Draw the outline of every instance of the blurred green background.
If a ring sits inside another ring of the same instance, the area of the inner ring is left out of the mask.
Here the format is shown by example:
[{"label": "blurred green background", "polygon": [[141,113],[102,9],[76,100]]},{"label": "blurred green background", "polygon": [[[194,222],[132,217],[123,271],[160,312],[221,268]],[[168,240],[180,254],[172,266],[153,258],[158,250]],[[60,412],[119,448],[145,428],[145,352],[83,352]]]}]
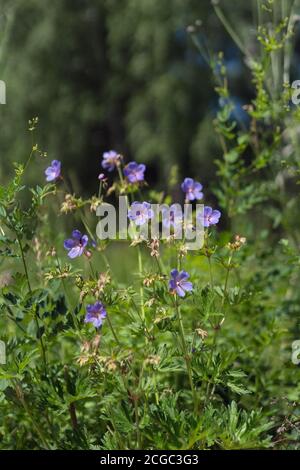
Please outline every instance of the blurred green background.
[{"label": "blurred green background", "polygon": [[[251,84],[247,78],[247,70],[239,53],[220,23],[209,0],[53,0],[49,1],[29,0],[0,0],[0,79],[5,80],[7,88],[7,105],[0,105],[1,127],[0,152],[0,177],[2,181],[11,172],[11,161],[25,161],[31,145],[27,130],[28,118],[40,116],[39,142],[50,158],[61,160],[79,189],[89,192],[95,188],[95,175],[99,173],[102,153],[111,148],[122,152],[128,160],[136,160],[148,164],[147,179],[159,189],[166,187],[171,167],[177,164],[180,177],[195,176],[207,187],[212,188],[216,177],[214,162],[220,153],[212,124],[218,105],[210,70],[192,43],[185,28],[199,18],[203,24],[199,34],[213,52],[223,50],[236,106],[236,113],[244,120],[242,107],[251,97]],[[255,2],[234,2],[225,0],[221,3],[233,24],[238,24],[239,34],[254,40],[255,32],[249,26],[255,24]],[[31,179],[41,182],[46,162],[41,162]]]}]

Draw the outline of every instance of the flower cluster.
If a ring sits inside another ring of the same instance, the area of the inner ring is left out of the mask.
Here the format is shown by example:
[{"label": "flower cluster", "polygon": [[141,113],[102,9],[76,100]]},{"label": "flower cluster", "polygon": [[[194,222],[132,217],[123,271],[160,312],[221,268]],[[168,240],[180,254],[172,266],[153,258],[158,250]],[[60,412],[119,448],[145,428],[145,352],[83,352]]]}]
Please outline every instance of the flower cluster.
[{"label": "flower cluster", "polygon": [[[132,161],[125,166],[123,170],[124,175],[129,183],[138,183],[144,181],[144,174],[146,170],[146,166],[143,164],[139,164],[134,161]],[[119,166],[122,159],[122,156],[113,150],[109,150],[111,151],[104,152],[102,162],[101,164],[103,169],[108,170],[106,171],[111,172]],[[101,181],[105,180],[105,175],[102,173],[98,176]]]},{"label": "flower cluster", "polygon": [[[170,293],[183,297],[188,293],[193,291],[193,285],[189,279],[189,275],[186,271],[182,270],[173,269],[170,274],[169,284],[168,285]],[[143,226],[154,217],[154,213],[149,202],[145,201],[134,201],[128,209],[128,219],[137,226]],[[73,230],[72,237],[64,241],[64,247],[68,252],[69,258],[73,259],[79,257],[83,254],[89,255],[87,248],[89,237],[78,230]],[[163,207],[162,212],[162,223],[164,227],[175,229],[183,224],[183,214],[180,204],[173,204],[169,207]],[[88,305],[86,309],[85,323],[91,323],[97,328],[101,327],[107,314],[104,306],[102,302],[98,301],[96,303]],[[137,184],[143,182],[145,177],[146,166],[133,161],[127,164],[123,169],[123,173],[128,184]],[[203,185],[191,178],[185,178],[181,185],[182,190],[185,194],[186,202],[191,202],[197,200],[201,200],[204,196],[202,191]],[[113,150],[104,153],[101,165],[106,171],[111,172],[122,164],[122,156]],[[203,225],[207,228],[218,223],[221,216],[221,212],[205,205],[203,217]],[[61,173],[61,163],[55,160],[46,171],[47,180],[53,181],[59,178]],[[67,194],[62,210],[68,212],[79,207],[78,202],[75,197]],[[159,241],[155,239],[151,241],[148,245],[151,249],[151,256],[159,258]],[[96,210],[99,204],[101,204],[101,199],[95,197],[91,203],[92,210]],[[108,181],[105,175],[102,173],[98,176],[101,184]],[[184,247],[180,247],[180,257],[185,256]],[[82,299],[88,294],[87,290],[82,297]],[[148,280],[143,283],[148,286]],[[97,298],[101,291],[98,292]]]},{"label": "flower cluster", "polygon": [[227,246],[230,250],[234,251],[238,251],[246,242],[247,241],[245,237],[242,237],[238,235],[236,235],[234,241],[227,244]]},{"label": "flower cluster", "polygon": [[61,213],[66,214],[74,211],[80,207],[81,207],[83,203],[81,198],[77,198],[73,195],[69,194],[67,194],[66,193],[65,198],[61,206],[60,211]]}]

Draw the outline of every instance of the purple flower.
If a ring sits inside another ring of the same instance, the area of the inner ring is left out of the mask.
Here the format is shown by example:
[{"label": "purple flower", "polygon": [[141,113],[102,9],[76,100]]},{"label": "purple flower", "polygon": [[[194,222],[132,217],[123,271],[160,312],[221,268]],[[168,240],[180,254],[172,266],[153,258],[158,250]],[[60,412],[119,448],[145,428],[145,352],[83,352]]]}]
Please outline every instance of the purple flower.
[{"label": "purple flower", "polygon": [[144,181],[144,175],[146,168],[147,167],[143,164],[139,164],[135,162],[129,162],[124,169],[124,174],[130,183],[134,183]]},{"label": "purple flower", "polygon": [[186,193],[186,199],[190,201],[194,201],[195,199],[200,200],[204,197],[202,191],[203,187],[200,183],[195,181],[191,178],[185,178],[181,186],[182,190]]},{"label": "purple flower", "polygon": [[87,306],[86,310],[85,323],[91,323],[93,324],[95,328],[97,328],[101,327],[105,318],[107,314],[103,304],[98,301],[94,304],[90,305]]},{"label": "purple flower", "polygon": [[115,151],[113,150],[109,150],[111,151],[105,152],[103,154],[102,167],[110,172],[114,170],[118,163],[120,159],[120,155]]},{"label": "purple flower", "polygon": [[169,282],[169,288],[172,293],[177,293],[180,297],[184,297],[186,292],[191,292],[193,289],[193,284],[187,280],[189,278],[189,274],[187,272],[183,271],[179,272],[176,268],[171,271],[171,278]]},{"label": "purple flower", "polygon": [[154,213],[152,209],[151,208],[151,204],[147,202],[143,202],[141,203],[136,201],[134,202],[133,202],[129,210],[128,211],[128,218],[133,221],[134,221],[137,226],[140,226],[145,224],[149,219],[153,218]]},{"label": "purple flower", "polygon": [[181,207],[176,204],[172,204],[169,208],[165,207],[163,207],[162,212],[162,223],[165,227],[169,228],[167,227],[173,226],[174,228],[179,226],[181,225],[183,220],[183,216]]},{"label": "purple flower", "polygon": [[206,206],[204,207],[203,218],[203,223],[204,227],[209,227],[209,226],[218,224],[219,220],[221,216],[221,212],[218,210],[214,210],[210,207]]},{"label": "purple flower", "polygon": [[80,231],[75,229],[72,233],[72,238],[68,239],[64,241],[64,248],[69,251],[68,256],[72,259],[73,259],[82,255],[85,251],[85,249],[88,243],[88,236],[86,235],[82,235]]},{"label": "purple flower", "polygon": [[53,160],[51,164],[45,171],[46,181],[49,182],[54,181],[60,177],[61,173],[61,162],[57,160]]}]

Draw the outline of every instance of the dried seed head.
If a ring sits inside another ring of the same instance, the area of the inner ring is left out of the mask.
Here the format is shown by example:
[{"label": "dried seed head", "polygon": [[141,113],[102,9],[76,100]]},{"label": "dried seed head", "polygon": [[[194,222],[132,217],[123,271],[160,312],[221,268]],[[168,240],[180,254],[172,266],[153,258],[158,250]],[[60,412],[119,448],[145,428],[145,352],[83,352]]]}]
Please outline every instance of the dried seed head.
[{"label": "dried seed head", "polygon": [[67,194],[65,195],[65,199],[61,206],[60,211],[62,214],[66,214],[74,211],[82,204],[82,200],[80,199],[76,199],[75,195]]},{"label": "dried seed head", "polygon": [[234,241],[227,244],[227,248],[233,251],[238,251],[246,242],[247,241],[245,237],[241,237],[240,235],[236,235]]},{"label": "dried seed head", "polygon": [[92,212],[96,212],[98,207],[101,205],[101,200],[95,196],[93,196],[91,200],[90,211]]},{"label": "dried seed head", "polygon": [[149,287],[155,283],[157,281],[164,281],[165,277],[162,275],[156,273],[154,274],[150,274],[143,279],[143,285],[147,287]]},{"label": "dried seed head", "polygon": [[148,246],[151,250],[151,257],[158,257],[160,256],[159,251],[160,244],[158,239],[156,238],[152,240],[148,243]]},{"label": "dried seed head", "polygon": [[149,300],[145,302],[145,306],[150,308],[151,307],[155,304],[156,299],[154,298],[150,298]]},{"label": "dried seed head", "polygon": [[109,273],[110,272],[102,272],[104,273],[100,273],[99,278],[97,284],[98,290],[101,294],[106,286],[107,285],[111,283],[111,277]]},{"label": "dried seed head", "polygon": [[49,257],[56,257],[57,254],[56,249],[55,247],[52,247],[47,251],[46,256]]},{"label": "dried seed head", "polygon": [[182,259],[183,258],[187,255],[188,250],[186,245],[182,245],[179,250],[179,255]]},{"label": "dried seed head", "polygon": [[36,237],[34,237],[33,242],[33,250],[36,256],[37,262],[40,263],[42,256],[41,244],[38,238]]},{"label": "dried seed head", "polygon": [[203,330],[200,328],[196,329],[195,331],[199,337],[203,338],[201,339],[203,340],[208,336],[208,332],[204,330]]},{"label": "dried seed head", "polygon": [[150,355],[150,357],[149,355],[147,359],[146,357],[145,364],[153,365],[154,366],[158,366],[161,360],[160,356],[156,355]]}]

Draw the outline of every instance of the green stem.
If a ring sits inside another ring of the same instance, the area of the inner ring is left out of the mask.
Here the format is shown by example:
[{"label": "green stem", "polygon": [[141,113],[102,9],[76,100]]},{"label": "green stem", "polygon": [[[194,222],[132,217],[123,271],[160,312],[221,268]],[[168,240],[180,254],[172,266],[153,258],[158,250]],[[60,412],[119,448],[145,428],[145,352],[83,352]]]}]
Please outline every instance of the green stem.
[{"label": "green stem", "polygon": [[10,307],[7,305],[6,307],[8,312],[7,315],[10,320],[22,331],[25,336],[29,339],[30,337],[27,333],[27,332],[18,321],[14,318],[13,313]]},{"label": "green stem", "polygon": [[[284,57],[283,62],[284,60],[283,71],[283,80],[286,84],[290,82],[290,68],[292,52],[292,42],[290,38],[289,37],[286,41],[284,48]],[[292,31],[294,27],[294,23],[293,10],[295,4],[295,0],[292,0],[291,3],[290,7],[290,11],[288,13],[289,19],[287,29],[288,33]],[[286,16],[284,7],[284,16]]]},{"label": "green stem", "polygon": [[[29,293],[32,294],[32,290],[30,281],[29,274],[25,257],[24,251],[21,240],[18,233],[16,231],[16,237],[18,242],[21,254],[21,257],[27,281]],[[42,336],[39,337],[44,365],[45,371],[47,374],[47,366],[46,353],[42,337]],[[34,307],[34,319],[36,324],[37,330],[37,334],[39,335],[40,334],[39,329],[39,324],[38,317],[36,309],[36,304]]]},{"label": "green stem", "polygon": [[182,318],[180,308],[177,301],[177,298],[175,298],[175,307],[178,319],[179,325],[179,331],[181,339],[183,350],[184,358],[186,365],[189,381],[190,386],[192,393],[194,405],[194,409],[197,414],[198,411],[198,403],[197,396],[193,381],[192,374],[192,370],[190,361],[190,357],[187,346]]},{"label": "green stem", "polygon": [[[228,262],[227,264],[226,273],[223,291],[222,307],[222,311],[224,309],[225,301],[226,301],[228,285],[229,280],[229,276],[231,268],[231,264],[234,253],[235,252],[231,252],[229,256]],[[211,351],[208,363],[208,369],[209,369],[213,359],[213,354],[217,344],[217,338],[221,325],[219,322],[218,324],[217,324],[213,326],[214,330],[213,341],[211,348]],[[209,397],[213,396],[214,391],[215,387],[213,384],[212,391],[209,393],[209,386],[210,384],[208,383],[207,387],[207,391]]]},{"label": "green stem", "polygon": [[151,340],[151,334],[148,328],[147,327],[145,320],[142,319],[139,308],[138,307],[133,298],[132,297],[131,301],[135,309],[140,320],[143,325],[144,331],[148,340]]},{"label": "green stem", "polygon": [[216,14],[226,30],[234,42],[244,55],[249,56],[249,53],[244,46],[242,42],[236,33],[233,29],[222,11],[215,0],[212,3]]},{"label": "green stem", "polygon": [[228,284],[230,271],[231,269],[231,264],[233,256],[233,253],[231,253],[229,257],[227,266],[225,279],[223,292],[222,307],[223,308],[224,306],[227,294]]},{"label": "green stem", "polygon": [[31,409],[28,405],[24,396],[22,388],[20,383],[17,383],[16,385],[18,392],[16,392],[19,399],[24,409],[28,415],[43,445],[46,449],[50,450],[51,448],[48,443],[43,431],[38,422],[31,411]]},{"label": "green stem", "polygon": [[122,172],[120,165],[117,165],[117,169],[120,181],[123,186],[124,180]]},{"label": "green stem", "polygon": [[21,257],[24,269],[28,287],[29,292],[32,293],[32,290],[29,275],[25,257],[24,250],[22,245],[21,240],[17,232],[16,235],[20,250],[21,253]]},{"label": "green stem", "polygon": [[[80,330],[80,325],[78,319],[75,314],[72,306],[72,302],[70,301],[69,294],[68,294],[64,279],[61,277],[62,285],[65,293],[66,299],[68,302],[70,307],[70,311],[73,321],[74,325],[76,328],[78,332],[81,339],[82,339],[82,336]],[[58,269],[61,275],[62,276],[62,271],[59,258],[58,257],[56,253],[56,259],[58,267]]]},{"label": "green stem", "polygon": [[116,334],[112,324],[109,316],[107,312],[106,317],[106,318],[108,322],[110,328],[114,337],[114,338],[120,348],[121,344]]},{"label": "green stem", "polygon": [[214,284],[212,271],[211,254],[209,251],[209,242],[208,231],[206,231],[204,235],[204,246],[205,254],[208,260],[209,267],[210,281],[211,289],[213,289]]},{"label": "green stem", "polygon": [[90,259],[89,260],[89,264],[91,273],[93,278],[96,280],[96,275],[94,270],[93,265]]},{"label": "green stem", "polygon": [[106,265],[106,269],[111,272],[111,268],[107,257],[106,257],[105,253],[101,251],[100,254],[105,265]]},{"label": "green stem", "polygon": [[256,0],[257,2],[257,17],[258,29],[261,25],[262,26],[263,19],[262,14],[261,0]]},{"label": "green stem", "polygon": [[138,262],[139,268],[140,286],[140,296],[141,312],[141,316],[144,322],[145,322],[145,318],[144,299],[144,292],[142,278],[143,271],[142,256],[140,246],[138,246]]},{"label": "green stem", "polygon": [[212,257],[208,256],[209,269],[210,275],[210,279],[211,289],[213,289],[214,284],[213,280],[212,269],[211,258]]},{"label": "green stem", "polygon": [[32,146],[31,151],[29,157],[24,167],[24,174],[27,169],[31,161],[32,157],[36,150],[36,148],[33,143],[33,130],[31,133],[31,148]]},{"label": "green stem", "polygon": [[137,448],[141,450],[142,449],[141,440],[140,426],[139,421],[138,405],[138,401],[139,400],[135,399],[134,400],[135,419],[137,438]]}]

